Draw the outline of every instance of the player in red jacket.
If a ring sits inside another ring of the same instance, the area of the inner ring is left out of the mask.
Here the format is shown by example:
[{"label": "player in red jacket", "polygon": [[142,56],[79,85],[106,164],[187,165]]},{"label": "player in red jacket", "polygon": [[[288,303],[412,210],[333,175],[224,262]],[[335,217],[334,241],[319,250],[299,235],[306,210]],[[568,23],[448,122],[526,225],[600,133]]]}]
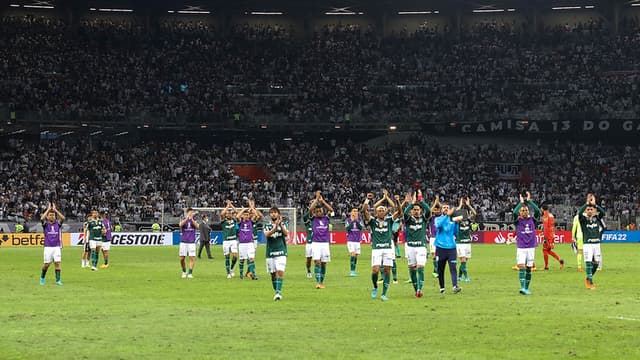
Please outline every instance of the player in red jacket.
[{"label": "player in red jacket", "polygon": [[560,264],[560,269],[564,269],[564,260],[560,258],[553,250],[554,246],[555,228],[555,219],[553,214],[549,211],[549,206],[545,204],[542,207],[543,214],[542,218],[543,222],[543,254],[545,266],[544,265],[544,270],[549,270],[549,263],[548,265],[549,255],[550,255],[556,259]]}]

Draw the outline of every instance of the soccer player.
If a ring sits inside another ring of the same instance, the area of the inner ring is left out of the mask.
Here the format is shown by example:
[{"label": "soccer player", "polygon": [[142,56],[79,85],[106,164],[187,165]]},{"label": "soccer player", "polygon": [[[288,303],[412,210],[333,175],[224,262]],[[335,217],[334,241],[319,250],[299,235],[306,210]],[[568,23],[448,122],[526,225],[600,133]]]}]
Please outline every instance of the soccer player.
[{"label": "soccer player", "polygon": [[578,215],[575,215],[573,219],[572,230],[572,249],[576,255],[577,265],[578,272],[582,272],[583,252],[583,235]]},{"label": "soccer player", "polygon": [[325,289],[324,282],[326,274],[326,265],[330,260],[330,240],[331,236],[329,228],[330,221],[328,216],[324,212],[325,208],[328,214],[333,212],[333,208],[325,201],[320,191],[316,191],[314,200],[310,206],[309,212],[314,217],[311,219],[313,228],[312,251],[312,256],[314,263],[314,270],[316,281],[316,289]]},{"label": "soccer player", "polygon": [[[194,219],[195,212],[192,208],[188,208],[184,219],[179,222],[179,226],[181,229],[181,239],[179,252],[181,268],[182,268],[182,278],[193,278],[193,270],[195,261],[196,249],[195,243],[196,241],[196,236],[195,231],[199,228],[199,224]],[[185,258],[187,255],[189,258],[189,265],[188,274],[186,269]]]},{"label": "soccer player", "polygon": [[273,299],[277,301],[282,299],[282,292],[283,280],[287,259],[287,251],[286,238],[289,234],[288,229],[288,225],[282,218],[278,207],[272,207],[269,212],[270,222],[264,225],[264,233],[267,241],[266,248],[266,259],[267,271],[271,274],[272,285],[275,292]]},{"label": "soccer player", "polygon": [[527,295],[531,295],[529,288],[531,280],[531,274],[535,259],[535,250],[537,246],[536,227],[536,220],[540,215],[540,209],[531,199],[530,193],[526,191],[526,201],[524,196],[520,194],[520,201],[514,209],[513,214],[516,229],[517,255],[517,261],[520,285],[520,294]]},{"label": "soccer player", "polygon": [[61,237],[61,226],[65,219],[64,215],[57,210],[55,203],[50,203],[45,212],[41,215],[41,220],[44,232],[44,257],[43,266],[41,270],[40,285],[45,285],[45,277],[51,262],[54,262],[56,283],[58,286],[62,286],[61,277],[61,250],[62,246]]},{"label": "soccer player", "polygon": [[[394,244],[395,258],[397,259],[401,258],[401,251],[400,246],[398,243],[400,232],[402,231],[402,227],[400,223],[395,223],[398,224],[398,230],[396,231],[394,230],[393,242]],[[400,211],[402,211],[403,207],[400,201],[400,195],[394,195],[394,199],[396,204],[399,204]],[[395,274],[394,273],[394,278],[397,283],[397,278]],[[395,262],[394,264],[394,269],[395,267]]]},{"label": "soccer player", "polygon": [[421,190],[418,190],[417,195],[412,196],[408,193],[405,199],[406,206],[404,210],[405,234],[405,255],[407,259],[411,281],[415,292],[415,296],[419,298],[423,296],[424,270],[427,258],[426,239],[426,232],[429,221],[428,215],[431,210],[427,203],[423,200]]},{"label": "soccer player", "polygon": [[470,199],[468,196],[460,200],[458,211],[461,212],[463,218],[459,225],[459,229],[456,238],[456,249],[460,264],[458,276],[458,280],[461,281],[470,282],[467,269],[467,264],[472,255],[471,246],[472,239],[471,238],[471,222],[476,218],[477,213],[470,203]]},{"label": "soccer player", "polygon": [[[392,228],[392,239],[394,246],[394,252],[395,256],[393,262],[392,269],[392,273],[393,283],[396,284],[398,283],[397,272],[397,263],[396,259],[399,258],[400,250],[398,243],[400,234],[403,229],[402,219],[400,218],[394,221]],[[402,206],[399,195],[394,195],[394,205],[389,211],[396,211],[402,212]]]},{"label": "soccer player", "polygon": [[376,203],[374,209],[376,215],[375,218],[370,215],[368,207],[370,198],[366,199],[362,207],[362,210],[365,222],[370,228],[372,241],[371,242],[372,250],[371,261],[372,271],[371,278],[373,286],[371,294],[372,299],[377,298],[378,290],[378,279],[380,271],[380,266],[383,266],[383,290],[380,299],[384,301],[390,300],[386,295],[389,287],[391,268],[395,259],[395,252],[393,248],[392,231],[394,221],[399,218],[400,214],[399,209],[396,209],[392,216],[388,216],[388,210],[385,206],[381,205],[381,201],[387,201],[389,206],[393,207],[395,205],[393,201],[389,196],[387,190],[383,190],[383,198]]},{"label": "soccer player", "polygon": [[553,250],[554,246],[555,230],[555,219],[554,215],[550,212],[548,204],[542,206],[543,234],[543,254],[545,266],[544,265],[544,270],[549,270],[548,260],[550,255],[558,261],[560,265],[560,269],[564,269],[564,260],[560,258]]},{"label": "soccer player", "polygon": [[441,295],[445,293],[444,281],[444,269],[448,262],[452,284],[452,292],[457,293],[462,290],[457,283],[457,272],[456,268],[457,262],[457,257],[455,235],[458,232],[459,224],[462,220],[463,216],[454,216],[455,209],[445,203],[441,203],[442,214],[435,219],[436,235],[435,241],[437,262],[438,266],[438,277]]},{"label": "soccer player", "polygon": [[429,239],[429,248],[431,256],[433,267],[432,276],[437,279],[438,275],[437,266],[436,251],[435,240],[436,236],[436,232],[435,219],[442,213],[438,195],[436,195],[434,202],[431,207],[431,211],[429,224],[427,230],[427,235]]},{"label": "soccer player", "polygon": [[203,248],[205,248],[209,260],[214,258],[211,256],[210,243],[210,237],[211,229],[208,217],[205,213],[202,218],[202,222],[198,225],[200,225],[199,231],[200,229],[200,243],[198,251],[198,258],[200,259]]},{"label": "soccer player", "polygon": [[89,239],[88,222],[91,218],[90,213],[86,218],[85,222],[83,224],[83,251],[81,257],[81,268],[89,267],[90,261],[90,255],[91,251]]},{"label": "soccer player", "polygon": [[583,233],[583,251],[586,268],[586,275],[585,284],[588,289],[595,290],[596,288],[593,281],[593,277],[598,269],[598,265],[601,258],[601,252],[600,243],[603,230],[602,221],[606,211],[596,203],[596,197],[592,194],[587,195],[587,203],[578,210],[579,223]]},{"label": "soccer player", "polygon": [[227,199],[226,206],[221,213],[221,226],[223,234],[223,254],[225,258],[225,265],[227,276],[230,280],[234,275],[234,268],[238,258],[238,243],[237,239],[238,225],[232,214],[237,213],[237,209],[233,205],[231,201]]},{"label": "soccer player", "polygon": [[[303,213],[303,220],[305,227],[306,233],[306,237],[305,252],[306,262],[307,278],[312,278],[311,268],[312,256],[312,249],[313,227],[313,223],[312,219],[308,210]],[[315,199],[310,202],[310,206]]]},{"label": "soccer player", "polygon": [[350,276],[353,277],[357,276],[356,271],[357,260],[361,252],[361,231],[364,230],[364,225],[359,215],[359,212],[357,208],[353,208],[351,211],[349,216],[346,220],[347,244],[347,248],[350,255]]},{"label": "soccer player", "polygon": [[106,211],[102,211],[100,214],[102,218],[102,221],[106,231],[103,239],[101,248],[104,262],[101,268],[105,269],[109,267],[109,252],[111,243],[112,235],[112,227]]},{"label": "soccer player", "polygon": [[[262,213],[255,209],[255,204],[253,200],[248,200],[249,208],[243,209],[240,210],[237,216],[239,223],[238,236],[240,260],[239,269],[240,267],[240,276],[241,280],[245,276],[254,280],[258,279],[255,273],[255,258],[256,248],[253,239],[254,228],[257,222],[261,220],[263,216]],[[244,269],[244,261],[247,260],[247,273],[243,275]]]},{"label": "soccer player", "polygon": [[87,223],[87,227],[89,234],[89,241],[91,252],[91,270],[96,272],[98,262],[99,254],[102,246],[102,242],[103,238],[106,234],[106,229],[102,221],[99,217],[98,211],[93,210]]}]

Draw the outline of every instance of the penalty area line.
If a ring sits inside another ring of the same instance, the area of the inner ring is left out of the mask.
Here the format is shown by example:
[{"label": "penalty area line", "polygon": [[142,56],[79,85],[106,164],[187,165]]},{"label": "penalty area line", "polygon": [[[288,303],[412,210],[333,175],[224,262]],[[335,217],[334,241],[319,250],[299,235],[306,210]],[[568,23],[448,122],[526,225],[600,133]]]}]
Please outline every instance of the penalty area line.
[{"label": "penalty area line", "polygon": [[607,318],[612,319],[624,320],[631,321],[640,321],[640,319],[635,318],[631,318],[622,316],[610,316]]}]

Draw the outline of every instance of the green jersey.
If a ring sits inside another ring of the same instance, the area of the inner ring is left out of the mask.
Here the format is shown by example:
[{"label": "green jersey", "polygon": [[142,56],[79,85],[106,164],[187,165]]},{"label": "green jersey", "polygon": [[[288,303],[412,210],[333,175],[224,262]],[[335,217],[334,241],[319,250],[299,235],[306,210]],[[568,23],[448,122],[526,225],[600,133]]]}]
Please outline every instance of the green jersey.
[{"label": "green jersey", "polygon": [[313,221],[308,211],[303,214],[303,221],[305,225],[306,235],[306,241],[307,245],[312,243],[313,233]]},{"label": "green jersey", "polygon": [[[264,225],[264,229],[266,240],[266,257],[270,258],[282,256],[287,256],[287,250],[286,239],[283,233],[280,229],[276,230],[272,235],[266,238],[266,233],[271,231],[275,226],[272,222],[270,222]],[[288,228],[288,225],[284,220],[280,226],[284,228]]]},{"label": "green jersey", "polygon": [[413,204],[408,205],[404,210],[405,236],[406,245],[410,247],[426,247],[426,233],[428,225],[428,214],[431,212],[429,207],[423,200],[420,204],[423,209],[421,217],[416,218],[410,214]]},{"label": "green jersey", "polygon": [[459,229],[457,234],[455,238],[456,242],[461,244],[470,243],[472,242],[471,233],[471,221],[468,217],[468,213],[466,210],[462,210],[466,212],[463,216],[463,220],[459,224]]},{"label": "green jersey", "polygon": [[372,249],[393,249],[393,234],[392,230],[394,221],[391,216],[387,216],[382,220],[377,219],[379,218],[371,217],[368,223],[371,231],[371,239]]},{"label": "green jersey", "polygon": [[103,230],[107,230],[106,229],[101,219],[92,219],[87,221],[87,228],[89,231],[89,240],[96,241],[102,241],[103,239]]},{"label": "green jersey", "polygon": [[224,238],[224,241],[232,240],[236,240],[237,238],[237,224],[236,220],[232,219],[228,220],[223,220],[221,224],[223,234]]},{"label": "green jersey", "polygon": [[264,226],[262,222],[255,222],[253,228],[252,233],[252,237],[254,241],[257,241],[259,232],[263,230]]},{"label": "green jersey", "polygon": [[587,205],[583,205],[578,211],[578,215],[583,237],[583,244],[593,244],[600,243],[602,234],[605,228],[604,225],[603,218],[605,214],[605,210],[601,207],[596,205],[597,213],[596,215],[590,218],[585,215],[584,213],[586,209]]}]

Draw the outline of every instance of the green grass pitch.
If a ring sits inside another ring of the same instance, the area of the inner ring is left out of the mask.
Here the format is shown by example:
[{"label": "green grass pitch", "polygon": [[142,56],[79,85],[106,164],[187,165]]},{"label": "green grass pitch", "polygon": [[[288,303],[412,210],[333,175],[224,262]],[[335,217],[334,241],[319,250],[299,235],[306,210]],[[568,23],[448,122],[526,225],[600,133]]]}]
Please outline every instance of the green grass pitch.
[{"label": "green grass pitch", "polygon": [[[510,268],[515,262],[515,246],[475,245],[469,267],[470,283],[462,283],[463,291],[455,296],[450,291],[450,281],[447,274],[447,294],[439,294],[428,263],[424,298],[415,298],[410,284],[403,283],[408,277],[404,258],[398,261],[399,284],[391,284],[388,303],[370,299],[370,248],[364,245],[355,279],[348,277],[349,260],[345,245],[332,247],[332,261],[328,266],[325,290],[315,290],[313,279],[305,278],[304,247],[290,247],[282,301],[274,303],[271,283],[265,271],[264,245],[258,249],[257,266],[259,281],[226,279],[220,246],[214,248],[215,260],[197,260],[193,279],[181,279],[176,247],[138,248],[111,248],[111,269],[94,272],[80,268],[80,248],[64,248],[63,253],[62,287],[55,286],[52,266],[45,287],[38,284],[42,253],[42,248],[2,248],[0,255],[0,359],[203,359],[208,358],[273,359],[416,359],[420,358],[477,359],[546,359],[555,358],[602,359],[639,358],[640,301],[638,244],[603,244],[604,270],[595,275],[596,290],[585,290],[583,273],[576,272],[576,261],[567,244],[555,248],[568,264],[561,272],[555,259],[551,259],[551,271],[534,271],[531,287],[533,296],[519,296],[517,273]],[[542,268],[542,253],[538,248],[537,265]]]}]

